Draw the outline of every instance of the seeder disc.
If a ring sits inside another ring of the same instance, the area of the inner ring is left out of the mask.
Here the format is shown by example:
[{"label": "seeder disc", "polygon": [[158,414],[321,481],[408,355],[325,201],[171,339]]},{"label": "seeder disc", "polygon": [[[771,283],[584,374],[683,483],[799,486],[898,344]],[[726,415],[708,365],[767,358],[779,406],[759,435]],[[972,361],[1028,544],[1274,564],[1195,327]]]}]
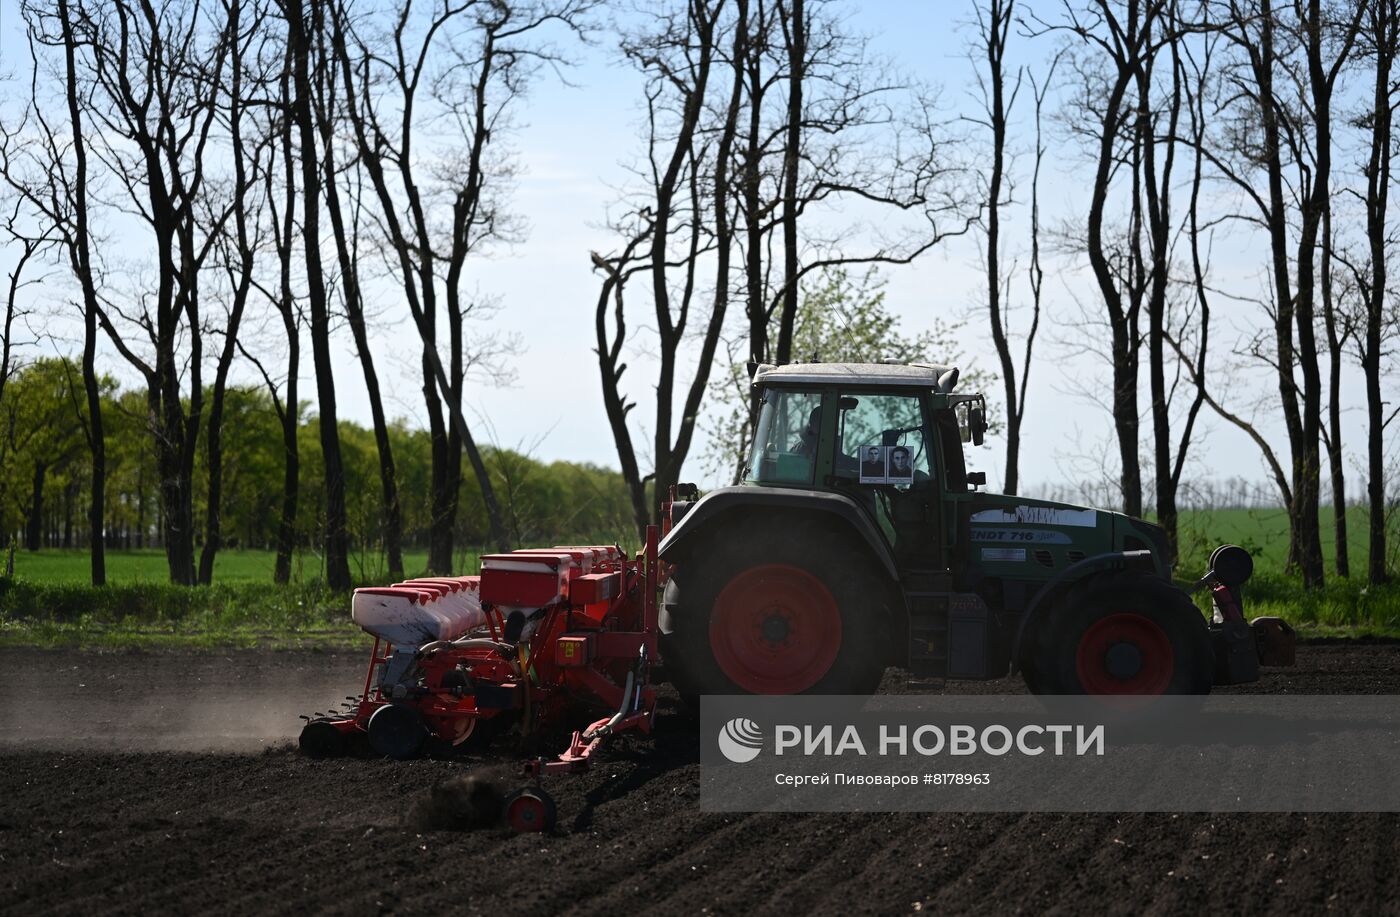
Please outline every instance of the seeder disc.
[{"label": "seeder disc", "polygon": [[324,758],[337,757],[346,753],[348,744],[345,734],[327,719],[310,720],[304,727],[299,738],[299,748],[306,755],[313,758]]},{"label": "seeder disc", "polygon": [[417,756],[428,736],[428,732],[419,713],[411,707],[389,704],[378,709],[371,716],[368,726],[368,735],[370,743],[375,752],[381,755],[400,760],[410,759]]}]

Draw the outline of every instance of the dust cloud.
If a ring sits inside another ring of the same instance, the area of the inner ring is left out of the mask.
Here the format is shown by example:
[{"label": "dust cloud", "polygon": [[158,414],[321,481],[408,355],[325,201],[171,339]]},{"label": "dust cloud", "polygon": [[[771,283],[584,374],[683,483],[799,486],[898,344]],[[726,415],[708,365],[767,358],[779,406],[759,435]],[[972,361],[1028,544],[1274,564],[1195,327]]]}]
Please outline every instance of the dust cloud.
[{"label": "dust cloud", "polygon": [[0,751],[53,749],[146,752],[253,752],[295,741],[302,723],[298,715],[330,710],[361,690],[368,653],[276,651],[146,652],[90,653],[6,648],[0,651]]}]

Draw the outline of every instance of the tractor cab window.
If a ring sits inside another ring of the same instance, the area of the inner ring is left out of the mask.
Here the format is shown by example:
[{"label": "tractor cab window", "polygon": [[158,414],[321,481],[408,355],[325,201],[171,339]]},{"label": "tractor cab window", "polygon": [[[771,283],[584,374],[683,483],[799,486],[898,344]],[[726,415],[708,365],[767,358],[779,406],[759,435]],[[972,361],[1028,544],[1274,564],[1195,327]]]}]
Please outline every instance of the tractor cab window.
[{"label": "tractor cab window", "polygon": [[745,478],[750,481],[763,483],[812,484],[821,424],[821,393],[768,388],[764,393],[752,450]]},{"label": "tractor cab window", "polygon": [[856,479],[862,484],[882,484],[905,490],[926,486],[929,480],[930,460],[920,397],[912,395],[892,394],[849,394],[839,398],[838,449],[836,457],[836,474]]}]

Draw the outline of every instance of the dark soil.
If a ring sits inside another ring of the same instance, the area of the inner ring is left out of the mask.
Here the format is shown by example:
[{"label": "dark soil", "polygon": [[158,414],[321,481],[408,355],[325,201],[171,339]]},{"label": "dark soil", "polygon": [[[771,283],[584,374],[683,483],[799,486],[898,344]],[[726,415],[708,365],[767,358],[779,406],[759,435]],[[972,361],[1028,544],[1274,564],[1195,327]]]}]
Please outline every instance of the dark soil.
[{"label": "dark soil", "polygon": [[[442,781],[480,772],[500,778],[510,756],[459,761],[308,760],[291,749],[295,715],[359,690],[359,660],[329,653],[97,654],[0,650],[5,696],[0,705],[0,912],[26,914],[331,912],[335,913],[526,914],[662,912],[768,913],[1057,912],[1066,914],[1400,912],[1400,814],[883,815],[715,815],[698,811],[696,726],[666,693],[653,740],[620,740],[588,774],[549,779],[561,821],[550,835],[515,835],[503,829],[440,831],[444,817],[475,818],[468,798],[486,791],[457,782],[431,792]],[[1400,645],[1302,647],[1293,672],[1271,671],[1252,689],[1271,692],[1400,694]],[[943,690],[892,672],[886,691]],[[1014,691],[1020,683],[949,684],[949,690]]]}]

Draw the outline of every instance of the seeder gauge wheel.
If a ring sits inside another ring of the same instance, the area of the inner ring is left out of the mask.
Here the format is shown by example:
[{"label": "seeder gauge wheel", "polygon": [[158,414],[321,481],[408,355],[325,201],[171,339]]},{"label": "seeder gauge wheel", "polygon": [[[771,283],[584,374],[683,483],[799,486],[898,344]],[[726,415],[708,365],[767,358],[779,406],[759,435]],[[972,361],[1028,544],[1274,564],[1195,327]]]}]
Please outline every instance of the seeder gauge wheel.
[{"label": "seeder gauge wheel", "polygon": [[548,831],[555,825],[557,810],[554,800],[544,791],[537,787],[527,787],[517,791],[506,799],[504,806],[504,819],[511,828],[520,833]]}]

